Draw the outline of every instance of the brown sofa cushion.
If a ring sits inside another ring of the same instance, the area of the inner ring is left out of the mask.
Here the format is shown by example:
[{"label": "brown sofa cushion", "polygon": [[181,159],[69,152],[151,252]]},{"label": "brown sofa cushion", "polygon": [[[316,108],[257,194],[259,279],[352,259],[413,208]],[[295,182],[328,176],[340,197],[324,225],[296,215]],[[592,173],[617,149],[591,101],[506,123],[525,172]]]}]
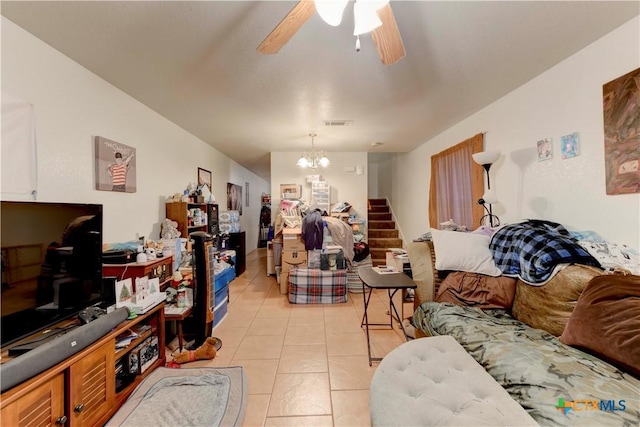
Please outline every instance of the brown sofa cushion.
[{"label": "brown sofa cushion", "polygon": [[561,271],[543,286],[535,286],[526,284],[518,280],[512,311],[514,317],[532,327],[544,330],[556,336],[560,336],[563,332],[566,324],[572,313],[579,297],[588,282],[594,277],[602,274],[601,270],[593,267],[581,265],[570,265]]},{"label": "brown sofa cushion", "polygon": [[631,276],[606,275],[596,277],[590,281],[581,295],[560,339],[565,344],[582,348],[637,376],[640,376],[640,276]]},{"label": "brown sofa cushion", "polygon": [[485,309],[492,308],[511,308],[515,295],[516,279],[507,277],[493,277],[475,273],[461,272],[451,272],[443,281],[438,291],[435,301],[440,302],[451,302],[455,304],[462,305],[472,306]]}]

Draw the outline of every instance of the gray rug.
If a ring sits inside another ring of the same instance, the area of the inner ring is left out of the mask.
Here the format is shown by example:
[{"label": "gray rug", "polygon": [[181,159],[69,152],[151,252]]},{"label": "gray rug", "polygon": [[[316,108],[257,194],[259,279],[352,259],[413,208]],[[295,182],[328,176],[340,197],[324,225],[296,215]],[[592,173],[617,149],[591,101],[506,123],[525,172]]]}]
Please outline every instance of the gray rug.
[{"label": "gray rug", "polygon": [[155,426],[241,426],[247,399],[246,379],[241,366],[235,367],[209,368],[158,368],[142,382],[107,424],[107,426],[129,426],[134,427]]}]

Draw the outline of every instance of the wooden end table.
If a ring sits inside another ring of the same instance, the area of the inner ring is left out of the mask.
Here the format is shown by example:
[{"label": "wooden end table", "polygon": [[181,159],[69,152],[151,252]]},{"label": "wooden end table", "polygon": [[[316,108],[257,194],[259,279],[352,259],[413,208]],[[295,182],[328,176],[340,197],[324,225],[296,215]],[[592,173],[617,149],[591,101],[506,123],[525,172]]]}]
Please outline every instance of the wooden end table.
[{"label": "wooden end table", "polygon": [[184,318],[185,319],[191,315],[193,311],[193,306],[189,306],[177,313],[172,313],[172,306],[165,306],[165,321],[172,321],[176,322],[176,330],[178,338],[179,347],[179,351],[182,351],[183,347],[183,331],[182,326]]}]

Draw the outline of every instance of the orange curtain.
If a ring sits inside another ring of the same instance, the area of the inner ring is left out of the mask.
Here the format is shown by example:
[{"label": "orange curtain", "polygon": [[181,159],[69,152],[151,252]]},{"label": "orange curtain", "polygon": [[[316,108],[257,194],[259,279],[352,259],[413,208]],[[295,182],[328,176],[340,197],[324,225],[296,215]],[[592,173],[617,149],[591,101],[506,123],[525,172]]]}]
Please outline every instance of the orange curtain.
[{"label": "orange curtain", "polygon": [[472,158],[472,154],[483,150],[483,134],[480,133],[458,144],[431,157],[431,171],[429,205],[429,222],[431,227],[438,228],[439,223],[452,219],[459,225],[465,225],[469,229],[476,229],[483,214],[482,206],[477,204],[477,200],[481,198],[484,191],[483,167],[475,163]]}]

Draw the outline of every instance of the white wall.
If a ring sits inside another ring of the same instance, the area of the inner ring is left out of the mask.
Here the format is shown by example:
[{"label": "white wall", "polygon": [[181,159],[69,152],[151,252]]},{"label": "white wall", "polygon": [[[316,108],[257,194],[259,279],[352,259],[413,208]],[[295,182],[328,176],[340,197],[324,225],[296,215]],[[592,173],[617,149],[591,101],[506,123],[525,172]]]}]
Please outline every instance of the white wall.
[{"label": "white wall", "polygon": [[[226,183],[230,182],[244,186],[245,181],[250,183],[250,208],[244,207],[240,225],[247,233],[247,252],[257,247],[261,192],[270,192],[269,183],[250,172],[208,145],[76,63],[6,19],[2,16],[2,92],[30,102],[34,104],[38,151],[38,201],[94,203],[104,204],[104,243],[119,242],[135,239],[137,234],[153,239],[159,238],[160,224],[165,217],[165,200],[167,196],[182,192],[189,183],[197,180],[197,167],[212,171],[213,192],[222,209],[226,210]],[[94,146],[93,137],[97,135],[135,147],[137,160],[137,193],[119,193],[94,190]]]},{"label": "white wall", "polygon": [[393,189],[391,177],[393,168],[393,158],[397,154],[391,153],[368,153],[368,190],[369,198],[377,198],[386,199],[393,205]]},{"label": "white wall", "polygon": [[[367,215],[367,152],[355,152],[325,153],[329,159],[331,163],[327,168],[307,169],[299,168],[296,164],[301,154],[300,152],[271,152],[271,184],[272,206],[272,218],[276,215],[280,202],[280,184],[302,184],[302,197],[309,200],[311,186],[305,182],[307,175],[320,174],[330,184],[330,197],[332,203],[341,202],[349,202],[356,213],[366,219]],[[354,172],[346,172],[344,168],[354,168],[361,165],[363,172],[360,176]]]},{"label": "white wall", "polygon": [[[628,244],[636,249],[640,248],[640,194],[620,195],[606,195],[605,188],[602,85],[639,67],[640,63],[640,17],[630,21],[494,103],[424,144],[414,151],[395,157],[393,171],[394,210],[407,238],[415,238],[428,230],[428,188],[430,173],[430,156],[479,132],[485,132],[485,150],[502,150],[503,156],[491,169],[492,188],[496,189],[500,202],[494,210],[504,223],[514,222],[523,218],[543,218],[561,223],[571,230],[594,230],[609,241]],[[560,136],[578,131],[580,138],[580,156],[565,160],[560,159]],[[554,159],[536,163],[534,153],[535,142],[545,137],[553,137]]]}]

